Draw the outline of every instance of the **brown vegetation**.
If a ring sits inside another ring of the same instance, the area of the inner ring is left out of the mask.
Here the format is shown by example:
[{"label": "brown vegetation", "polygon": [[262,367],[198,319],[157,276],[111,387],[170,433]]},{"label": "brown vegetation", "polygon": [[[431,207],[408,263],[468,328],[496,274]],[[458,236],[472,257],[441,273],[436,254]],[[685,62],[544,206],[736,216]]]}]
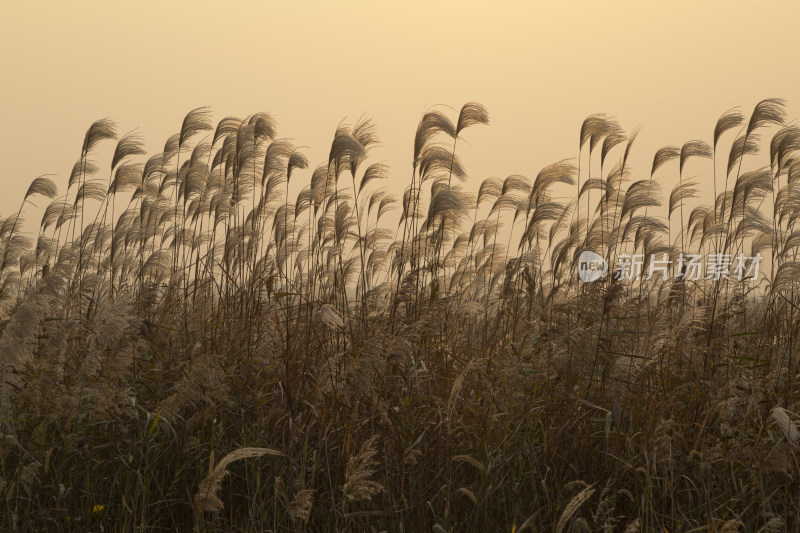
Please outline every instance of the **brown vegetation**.
[{"label": "brown vegetation", "polygon": [[[636,137],[602,114],[587,118],[580,131],[577,161],[557,161],[534,176],[484,179],[474,196],[463,187],[468,175],[458,156],[467,130],[489,123],[486,109],[471,102],[455,118],[435,109],[425,113],[416,132],[410,183],[398,201],[382,185],[391,170],[369,158],[379,136],[371,120],[338,127],[328,161],[318,166],[295,199],[289,189],[310,162],[292,143],[278,137],[272,117],[264,113],[212,123],[208,109],[192,110],[161,152],[147,158],[140,138],[130,133],[119,138],[113,121],[99,120],[90,127],[63,196],[46,175],[33,181],[18,212],[1,221],[0,302],[4,321],[0,341],[0,529],[10,531],[558,531],[778,531],[800,528],[797,333],[800,229],[800,128],[785,124],[782,100],[764,100],[747,117],[733,109],[719,118],[710,144],[697,140],[657,151],[649,177],[634,180],[627,161]],[[682,279],[677,265],[667,278],[578,282],[576,259],[587,248],[615,265],[622,254],[637,253],[672,259],[690,253],[764,256],[759,280]],[[48,200],[35,242],[24,235],[21,214],[43,198]],[[103,166],[92,159],[99,144],[117,142],[111,161]],[[678,183],[663,204],[657,179],[672,173]],[[715,205],[696,205],[696,192],[714,187]]]}]

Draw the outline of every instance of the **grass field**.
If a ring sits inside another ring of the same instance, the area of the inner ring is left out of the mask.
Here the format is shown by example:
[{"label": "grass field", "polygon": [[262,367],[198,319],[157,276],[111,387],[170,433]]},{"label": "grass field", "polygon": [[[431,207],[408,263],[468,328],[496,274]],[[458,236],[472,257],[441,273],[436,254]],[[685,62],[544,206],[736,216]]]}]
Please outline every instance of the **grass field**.
[{"label": "grass field", "polygon": [[[0,221],[0,531],[352,531],[357,532],[568,531],[780,531],[800,529],[798,350],[800,291],[800,127],[785,124],[784,101],[770,98],[751,111],[727,110],[704,139],[659,149],[649,169],[628,168],[637,135],[601,114],[576,125],[575,159],[547,165],[537,175],[470,180],[459,156],[465,131],[490,126],[486,108],[469,102],[457,114],[435,108],[424,115],[415,134],[412,174],[371,160],[370,151],[379,141],[377,126],[367,119],[337,127],[327,160],[315,167],[296,146],[280,137],[270,114],[214,121],[205,107],[191,111],[160,153],[147,155],[137,134],[118,135],[113,121],[93,122],[68,181],[45,176],[33,180],[18,210]],[[588,284],[578,280],[578,255],[591,249],[609,265],[609,275]],[[672,262],[654,276],[614,276],[616,266],[641,253],[645,275],[663,257]],[[687,275],[688,254],[711,258],[726,269]],[[762,257],[757,279],[727,275],[745,258]],[[699,201],[701,191],[716,200],[712,206]]]}]

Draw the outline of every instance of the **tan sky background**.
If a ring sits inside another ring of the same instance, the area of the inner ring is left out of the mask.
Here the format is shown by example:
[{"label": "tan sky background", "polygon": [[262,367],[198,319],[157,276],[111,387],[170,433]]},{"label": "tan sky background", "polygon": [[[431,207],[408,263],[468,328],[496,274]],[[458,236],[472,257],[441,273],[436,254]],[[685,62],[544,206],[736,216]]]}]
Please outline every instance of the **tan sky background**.
[{"label": "tan sky background", "polygon": [[399,192],[409,178],[414,130],[422,113],[435,103],[458,107],[472,99],[487,105],[492,121],[489,127],[475,127],[465,135],[469,145],[460,150],[475,189],[481,178],[519,173],[533,177],[543,165],[575,155],[582,118],[597,111],[615,115],[626,129],[643,126],[632,162],[638,174],[646,177],[655,148],[696,138],[710,141],[715,119],[728,108],[739,105],[746,114],[762,97],[788,98],[790,120],[797,116],[800,104],[797,63],[800,2],[505,2],[496,0],[477,2],[130,2],[9,2],[4,5],[0,31],[0,117],[1,175],[0,217],[15,209],[31,179],[43,173],[56,173],[62,186],[80,150],[85,130],[96,118],[113,117],[122,133],[138,128],[153,153],[161,149],[166,138],[179,129],[184,113],[197,106],[212,105],[216,118],[268,110],[279,120],[279,134],[306,146],[313,166],[324,160],[337,123],[366,115],[376,120],[384,146],[374,156],[391,164]]}]

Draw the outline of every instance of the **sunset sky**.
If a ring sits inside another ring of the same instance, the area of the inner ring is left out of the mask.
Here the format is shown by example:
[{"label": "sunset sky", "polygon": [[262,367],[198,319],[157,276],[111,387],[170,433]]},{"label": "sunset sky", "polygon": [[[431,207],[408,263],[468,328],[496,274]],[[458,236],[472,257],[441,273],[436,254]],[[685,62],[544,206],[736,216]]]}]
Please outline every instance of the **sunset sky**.
[{"label": "sunset sky", "polygon": [[0,165],[4,193],[0,203],[0,217],[16,209],[29,182],[40,174],[53,173],[61,187],[79,154],[85,131],[94,119],[111,117],[122,133],[138,128],[152,153],[161,149],[166,138],[179,129],[184,113],[197,106],[212,105],[216,119],[266,111],[277,117],[280,135],[305,146],[313,166],[325,160],[336,124],[366,115],[376,120],[383,145],[374,156],[390,164],[399,192],[409,178],[414,130],[423,111],[438,103],[456,108],[473,99],[484,104],[490,112],[491,125],[468,130],[462,155],[475,189],[482,178],[519,173],[533,177],[543,165],[576,155],[580,122],[590,113],[603,112],[617,117],[625,128],[643,127],[632,161],[635,171],[645,177],[656,148],[696,138],[710,141],[715,120],[724,111],[737,105],[747,114],[761,98],[782,97],[789,101],[789,120],[794,120],[800,107],[795,56],[800,47],[796,24],[800,11],[798,2],[741,2],[458,2],[345,2],[163,2],[82,2],[6,3],[0,27],[0,60],[3,76],[0,114],[3,155]]}]

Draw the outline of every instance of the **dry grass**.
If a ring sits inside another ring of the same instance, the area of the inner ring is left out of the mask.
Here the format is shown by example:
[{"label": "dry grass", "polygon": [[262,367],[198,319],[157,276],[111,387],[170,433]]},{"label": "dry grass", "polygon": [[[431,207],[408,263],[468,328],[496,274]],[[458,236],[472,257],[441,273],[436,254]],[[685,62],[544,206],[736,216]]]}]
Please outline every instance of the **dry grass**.
[{"label": "dry grass", "polygon": [[[95,161],[97,148],[118,138],[109,119],[93,124],[62,196],[49,176],[35,179],[18,211],[0,222],[0,366],[0,529],[12,531],[657,531],[780,531],[800,528],[798,392],[799,229],[800,129],[783,125],[783,102],[766,99],[747,117],[735,111],[722,115],[711,144],[696,140],[657,151],[650,177],[635,180],[627,161],[635,139],[605,115],[592,115],[581,128],[578,161],[550,164],[534,178],[485,179],[472,195],[459,155],[470,129],[489,123],[481,105],[468,103],[457,118],[435,109],[424,116],[416,133],[412,176],[403,196],[396,199],[381,185],[391,171],[370,161],[370,148],[378,142],[376,126],[367,120],[337,128],[328,161],[306,172],[309,162],[292,144],[278,138],[273,118],[264,113],[212,123],[207,108],[192,111],[161,153],[147,157],[137,136],[123,136],[106,166]],[[576,280],[576,257],[588,247],[614,264],[623,253],[764,255],[758,281],[674,279],[680,268],[648,280],[611,279],[583,285]],[[21,218],[49,199],[35,239]],[[664,200],[657,183],[670,174],[678,184]],[[702,205],[695,194],[714,185],[714,205]]]}]

